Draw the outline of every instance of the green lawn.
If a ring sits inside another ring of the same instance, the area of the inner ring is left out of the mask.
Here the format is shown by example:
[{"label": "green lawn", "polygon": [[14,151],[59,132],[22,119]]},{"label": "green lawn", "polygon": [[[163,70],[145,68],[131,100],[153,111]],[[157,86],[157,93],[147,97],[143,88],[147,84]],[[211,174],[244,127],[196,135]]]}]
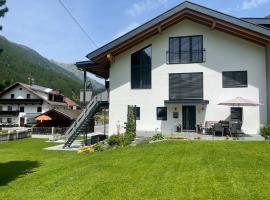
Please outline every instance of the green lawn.
[{"label": "green lawn", "polygon": [[0,144],[0,200],[20,200],[53,199],[57,200],[109,199],[205,199],[227,199],[247,200],[252,199],[270,199],[270,142],[266,142],[208,141],[174,141],[151,144],[137,147],[130,147],[87,155],[79,155],[75,152],[64,152],[44,151],[43,148],[53,144],[37,139],[27,139],[18,141]]}]

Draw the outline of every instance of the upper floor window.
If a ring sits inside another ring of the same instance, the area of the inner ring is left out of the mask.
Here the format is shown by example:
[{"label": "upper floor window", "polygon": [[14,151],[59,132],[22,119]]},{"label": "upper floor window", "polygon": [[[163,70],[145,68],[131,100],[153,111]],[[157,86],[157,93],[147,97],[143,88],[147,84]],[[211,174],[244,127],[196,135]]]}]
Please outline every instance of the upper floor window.
[{"label": "upper floor window", "polygon": [[30,99],[31,95],[29,94],[27,94],[27,99]]},{"label": "upper floor window", "polygon": [[3,109],[3,106],[0,106],[0,111],[4,110]]},{"label": "upper floor window", "polygon": [[197,73],[177,73],[169,74],[169,98],[170,100],[189,99],[203,99],[203,75],[202,71]]},{"label": "upper floor window", "polygon": [[234,88],[243,87],[247,87],[247,71],[224,71],[223,73],[222,71],[223,87],[224,88]]},{"label": "upper floor window", "polygon": [[196,63],[200,63],[204,61],[203,39],[203,36],[199,35],[201,36],[193,36],[173,37],[169,38],[169,50],[168,54],[169,64],[175,64]]},{"label": "upper floor window", "polygon": [[152,48],[153,47],[149,46],[136,52],[131,55],[131,88],[134,89],[150,89],[151,87],[151,71],[152,65],[151,67],[152,59]]},{"label": "upper floor window", "polygon": [[11,99],[14,99],[15,95],[13,94],[11,94]]},{"label": "upper floor window", "polygon": [[8,106],[8,111],[12,111],[12,106]]},{"label": "upper floor window", "polygon": [[37,107],[37,112],[42,112],[42,107]]}]

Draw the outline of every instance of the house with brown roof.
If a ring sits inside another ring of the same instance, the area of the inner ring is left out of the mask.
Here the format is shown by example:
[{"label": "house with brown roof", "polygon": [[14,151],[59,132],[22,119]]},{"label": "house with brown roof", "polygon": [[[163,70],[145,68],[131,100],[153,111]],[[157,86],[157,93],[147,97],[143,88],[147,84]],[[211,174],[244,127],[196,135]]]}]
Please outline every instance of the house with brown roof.
[{"label": "house with brown roof", "polygon": [[25,126],[25,124],[33,121],[35,117],[51,109],[69,109],[70,106],[76,106],[75,102],[68,101],[69,105],[64,101],[65,97],[58,90],[54,90],[50,88],[44,87],[37,85],[30,85],[18,82],[3,90],[0,94],[0,126]]},{"label": "house with brown roof", "polygon": [[[270,23],[269,18],[261,18],[257,19],[236,17],[190,2],[186,1],[180,4],[120,37],[97,49],[87,55],[88,60],[76,63],[79,70],[91,73],[110,81],[109,86],[109,135],[119,132],[119,127],[123,127],[127,119],[128,105],[136,105],[137,125],[137,134],[153,134],[157,129],[166,135],[177,131],[177,127],[181,126],[182,131],[195,131],[198,124],[206,124],[206,122],[223,120],[228,121],[237,120],[242,122],[242,130],[248,134],[258,134],[261,126],[270,122]],[[218,104],[240,97],[257,102],[256,106],[243,107],[239,106],[226,106]],[[83,111],[91,113],[87,110]]]}]

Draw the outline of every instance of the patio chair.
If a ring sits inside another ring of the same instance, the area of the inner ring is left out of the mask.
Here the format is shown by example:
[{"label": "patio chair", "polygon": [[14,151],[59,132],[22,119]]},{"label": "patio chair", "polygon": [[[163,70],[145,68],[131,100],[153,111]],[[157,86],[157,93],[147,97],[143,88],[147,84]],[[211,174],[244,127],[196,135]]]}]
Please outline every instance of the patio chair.
[{"label": "patio chair", "polygon": [[229,129],[230,133],[232,137],[242,137],[244,133],[243,133],[241,128],[242,126],[242,122],[238,121],[233,121],[232,120],[231,125]]},{"label": "patio chair", "polygon": [[224,133],[224,129],[221,123],[215,123],[213,126],[212,131],[212,135],[215,136],[216,136],[216,132],[218,132],[222,134],[223,137]]}]

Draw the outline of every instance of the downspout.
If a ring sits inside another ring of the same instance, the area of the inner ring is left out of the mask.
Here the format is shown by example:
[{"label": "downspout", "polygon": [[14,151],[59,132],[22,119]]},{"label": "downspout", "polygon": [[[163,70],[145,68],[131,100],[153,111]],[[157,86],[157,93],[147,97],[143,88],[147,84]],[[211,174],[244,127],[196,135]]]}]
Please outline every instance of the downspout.
[{"label": "downspout", "polygon": [[267,123],[270,124],[270,43],[267,44],[265,50],[266,48],[266,80],[267,86],[266,84],[267,96]]},{"label": "downspout", "polygon": [[86,83],[87,73],[85,69],[84,72],[84,81],[83,85],[84,83],[83,90],[83,107],[87,106],[86,105]]}]

